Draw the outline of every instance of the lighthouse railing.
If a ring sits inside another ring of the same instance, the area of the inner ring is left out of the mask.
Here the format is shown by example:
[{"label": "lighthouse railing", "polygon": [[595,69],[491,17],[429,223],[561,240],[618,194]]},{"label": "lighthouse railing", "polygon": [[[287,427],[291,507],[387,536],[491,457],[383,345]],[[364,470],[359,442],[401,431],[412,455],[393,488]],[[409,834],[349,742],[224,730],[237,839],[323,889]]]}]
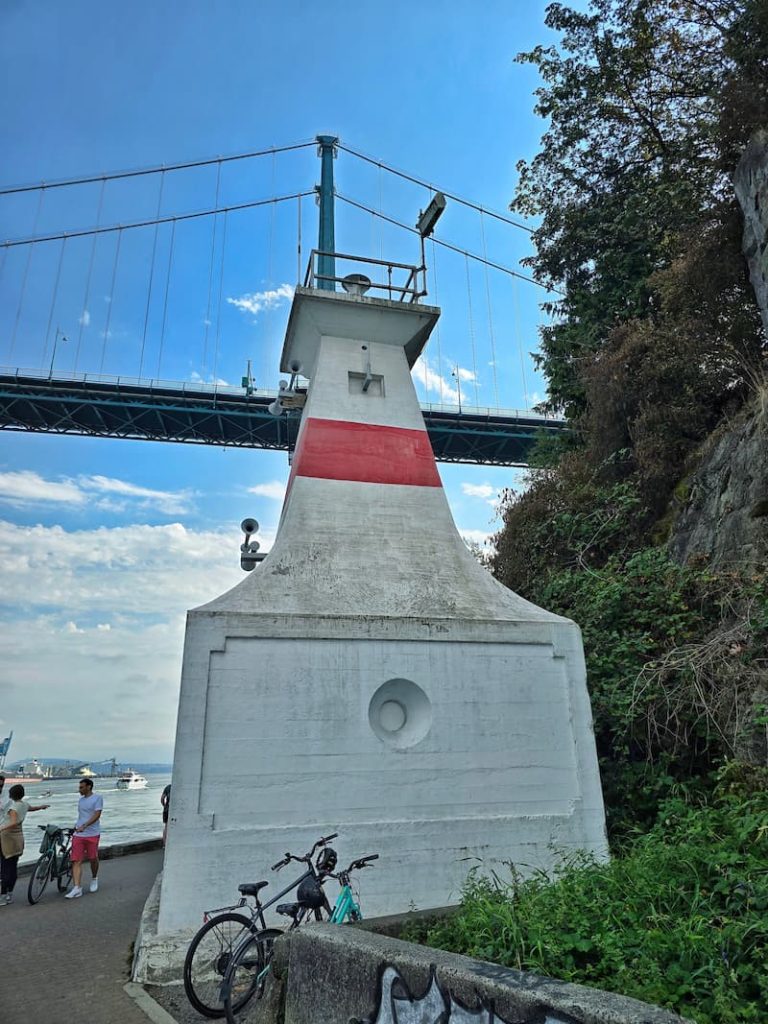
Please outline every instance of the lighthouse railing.
[{"label": "lighthouse railing", "polygon": [[[310,288],[328,290],[328,285],[333,284],[333,291],[339,283],[349,293],[361,295],[369,291],[379,293],[379,297],[385,297],[392,301],[416,303],[426,294],[426,267],[336,252],[332,253],[316,249],[311,251],[303,286]],[[319,268],[328,263],[326,257],[333,257],[334,261],[346,264],[341,273],[331,275],[320,272]],[[361,266],[368,270],[367,274],[360,274]]]}]

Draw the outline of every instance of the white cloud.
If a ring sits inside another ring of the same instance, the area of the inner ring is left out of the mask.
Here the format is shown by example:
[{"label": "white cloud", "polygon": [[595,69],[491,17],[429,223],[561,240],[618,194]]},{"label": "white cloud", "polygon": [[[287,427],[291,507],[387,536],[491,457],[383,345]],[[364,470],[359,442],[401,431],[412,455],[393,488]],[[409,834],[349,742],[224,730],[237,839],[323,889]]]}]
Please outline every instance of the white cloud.
[{"label": "white cloud", "polygon": [[422,386],[427,400],[431,399],[447,404],[457,404],[459,399],[458,391],[452,384],[450,379],[442,376],[431,366],[425,356],[422,356],[414,366],[411,372],[414,382]]},{"label": "white cloud", "polygon": [[[239,535],[236,527],[215,531],[192,531],[179,524],[68,531],[59,526],[22,527],[0,520],[0,662],[3,666],[3,717],[15,725],[17,756],[104,757],[144,760],[168,759],[173,741],[186,610],[208,601],[247,577],[239,568]],[[262,547],[269,549],[274,533],[266,530]]]},{"label": "white cloud", "polygon": [[256,316],[262,311],[272,309],[293,298],[294,288],[291,284],[284,283],[275,288],[243,295],[238,298],[227,297],[227,303],[233,305],[242,311],[250,313]]},{"label": "white cloud", "polygon": [[486,499],[490,498],[495,492],[493,487],[488,484],[473,484],[462,481],[461,489],[464,494],[471,497],[476,497]]},{"label": "white cloud", "polygon": [[459,532],[463,540],[471,542],[483,547],[490,549],[492,548],[491,539],[494,533],[477,529],[469,529],[459,528]]},{"label": "white cloud", "polygon": [[454,369],[460,380],[464,381],[473,382],[477,379],[474,371],[458,366]]},{"label": "white cloud", "polygon": [[[188,511],[191,501],[191,494],[185,491],[175,492],[150,489],[125,481],[100,475],[81,476],[76,480],[65,478],[54,480],[46,479],[33,471],[0,472],[0,501],[18,506],[45,503],[55,503],[81,507],[87,502],[105,511],[116,512],[124,511],[130,502],[143,508],[155,508],[167,515],[176,515]],[[114,501],[109,498],[98,498],[99,494],[115,494],[123,497],[124,501]]]},{"label": "white cloud", "polygon": [[271,499],[277,501],[283,501],[286,491],[286,483],[277,480],[255,485],[247,489],[248,493]]},{"label": "white cloud", "polygon": [[210,374],[206,377],[202,376],[199,372],[193,370],[190,374],[190,380],[195,383],[215,384],[221,386],[230,386],[228,381],[222,378],[214,378],[212,374]]},{"label": "white cloud", "polygon": [[182,513],[188,510],[190,502],[189,492],[172,492],[156,490],[143,487],[124,481],[99,475],[89,477],[81,477],[80,481],[83,488],[99,492],[117,494],[130,498],[141,499],[140,505],[157,507],[161,512],[170,515],[174,515]]},{"label": "white cloud", "polygon": [[54,502],[81,505],[86,501],[86,496],[73,481],[65,479],[58,481],[46,480],[34,471],[25,471],[0,472],[0,500],[16,504],[22,504],[44,502]]},{"label": "white cloud", "polygon": [[468,382],[473,383],[477,380],[475,373],[467,368],[456,366],[452,368],[451,375],[447,376],[441,375],[430,362],[426,355],[422,355],[413,368],[411,372],[414,382],[422,387],[426,400],[437,401],[447,405],[469,404],[466,393],[459,390],[453,372],[457,372],[459,382]]},{"label": "white cloud", "polygon": [[81,315],[78,320],[79,324],[85,327],[89,326],[91,322],[91,315],[88,309],[84,309]]},{"label": "white cloud", "polygon": [[483,500],[496,512],[499,499],[498,491],[491,485],[487,483],[479,484],[474,484],[462,481],[461,486],[462,493],[469,497],[478,498]]}]

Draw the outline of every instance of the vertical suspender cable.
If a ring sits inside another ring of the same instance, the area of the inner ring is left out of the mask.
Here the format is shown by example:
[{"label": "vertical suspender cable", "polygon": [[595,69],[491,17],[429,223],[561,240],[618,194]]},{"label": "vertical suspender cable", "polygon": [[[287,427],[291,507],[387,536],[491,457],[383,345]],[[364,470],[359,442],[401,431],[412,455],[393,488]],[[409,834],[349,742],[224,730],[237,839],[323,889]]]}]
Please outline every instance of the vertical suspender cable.
[{"label": "vertical suspender cable", "polygon": [[[155,223],[153,238],[151,261],[144,321],[140,357],[138,376],[141,378],[143,370],[144,359],[152,292],[159,226],[159,223]],[[160,216],[164,184],[165,169],[161,172],[156,217],[158,220]]]},{"label": "vertical suspender cable", "polygon": [[[209,270],[209,279],[207,305],[206,315],[202,366],[201,368],[203,381],[205,378],[205,374],[207,361],[208,345],[208,339],[210,324],[211,305],[214,265],[214,257],[218,214],[214,214],[211,241],[211,246]],[[221,172],[221,160],[217,165],[216,193],[214,207],[218,208]]]},{"label": "vertical suspender cable", "polygon": [[300,195],[297,199],[297,283],[299,286],[302,282],[301,274],[302,270],[302,198]]},{"label": "vertical suspender cable", "polygon": [[175,239],[176,220],[174,219],[172,222],[165,287],[161,331],[158,355],[157,369],[156,378],[161,379],[161,363],[167,319],[169,288]]},{"label": "vertical suspender cable", "polygon": [[[425,400],[429,400],[429,372],[427,352],[426,347],[422,352],[422,357],[424,372],[424,378]],[[422,262],[425,262],[424,251],[424,242],[422,237],[422,244],[421,248],[422,256]],[[417,287],[417,280],[414,278],[414,287]],[[431,203],[432,190],[430,190],[430,201]]]},{"label": "vertical suspender cable", "polygon": [[[479,407],[479,400],[477,372],[475,336],[473,317],[471,284],[468,254],[465,253],[465,260],[468,300],[468,322],[470,338],[472,358],[472,369],[474,377],[475,405]],[[459,372],[457,367],[457,373]]]},{"label": "vertical suspender cable", "polygon": [[[24,301],[27,282],[30,267],[33,245],[31,242],[28,248],[27,258],[22,283],[11,340],[9,355],[9,363],[11,362],[13,355],[21,313]],[[32,236],[37,235],[37,227],[45,193],[45,186],[41,186],[40,192],[32,230]]]},{"label": "vertical suspender cable", "polygon": [[[276,204],[273,202],[271,207],[270,214],[269,245],[268,287],[271,287],[273,280],[273,245]],[[272,158],[272,185],[271,189],[273,197],[275,193],[276,173],[276,156],[273,151]]]},{"label": "vertical suspender cable", "polygon": [[106,322],[103,336],[102,351],[99,374],[103,373],[105,359],[106,347],[110,334],[110,326],[115,297],[115,288],[118,265],[121,246],[122,234],[123,229],[121,227],[118,231],[110,288],[110,297]]},{"label": "vertical suspender cable", "polygon": [[[438,375],[439,387],[440,404],[444,404],[444,384],[442,372],[441,338],[440,323],[439,318],[436,327],[436,333],[438,360],[438,366],[437,371]],[[436,305],[439,303],[438,294],[437,259],[437,251],[434,237],[432,237],[432,259],[433,277],[434,293],[435,297],[434,301]]]},{"label": "vertical suspender cable", "polygon": [[516,279],[512,278],[513,295],[514,303],[514,315],[515,331],[520,361],[526,411],[529,411],[529,399],[526,379],[525,364],[520,327],[519,299]]},{"label": "vertical suspender cable", "polygon": [[213,381],[215,386],[217,383],[217,371],[220,346],[221,328],[221,314],[226,244],[228,217],[227,210],[224,213],[220,264],[217,315],[216,338],[213,369]]},{"label": "vertical suspender cable", "polygon": [[[485,283],[488,313],[489,332],[491,349],[491,363],[493,374],[493,379],[495,402],[497,412],[499,408],[499,399],[497,373],[495,341],[490,288],[489,281],[488,265],[486,261],[484,265]],[[481,208],[480,214],[480,218],[483,253],[483,257],[487,262],[487,253],[483,211]]]},{"label": "vertical suspender cable", "polygon": [[383,221],[382,217],[383,209],[383,187],[382,180],[383,176],[381,163],[379,166],[379,178],[378,182],[379,200],[379,259],[383,261]]},{"label": "vertical suspender cable", "polygon": [[66,235],[62,240],[58,261],[54,287],[53,289],[45,338],[43,354],[41,362],[41,367],[45,366],[47,355],[48,342],[53,321],[64,255],[67,240]]},{"label": "vertical suspender cable", "polygon": [[[98,234],[94,234],[91,249],[82,310],[79,318],[79,326],[74,365],[74,369],[76,373],[78,364],[84,327],[90,322],[90,313],[88,309],[91,282],[95,256]],[[103,178],[98,202],[96,224],[97,229],[101,224],[101,216],[106,182],[106,178]]]}]

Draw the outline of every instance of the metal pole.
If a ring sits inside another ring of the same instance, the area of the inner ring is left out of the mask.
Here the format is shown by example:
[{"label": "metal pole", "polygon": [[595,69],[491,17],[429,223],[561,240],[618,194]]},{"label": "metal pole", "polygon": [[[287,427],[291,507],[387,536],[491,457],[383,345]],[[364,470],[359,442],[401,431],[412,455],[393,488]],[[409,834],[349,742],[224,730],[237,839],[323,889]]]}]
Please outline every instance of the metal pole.
[{"label": "metal pole", "polygon": [[[321,164],[321,181],[319,191],[319,229],[318,250],[323,254],[335,252],[335,232],[334,209],[335,198],[333,166],[337,136],[317,136]],[[317,285],[319,289],[336,291],[335,281],[322,279],[336,277],[334,255],[319,255],[318,260],[318,274],[320,278]]]}]

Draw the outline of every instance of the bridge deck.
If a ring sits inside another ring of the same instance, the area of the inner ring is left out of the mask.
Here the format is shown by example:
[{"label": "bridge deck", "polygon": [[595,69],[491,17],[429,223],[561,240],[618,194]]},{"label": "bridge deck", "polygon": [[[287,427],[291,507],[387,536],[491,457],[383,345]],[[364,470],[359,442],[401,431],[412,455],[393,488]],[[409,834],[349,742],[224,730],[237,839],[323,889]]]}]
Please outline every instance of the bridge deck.
[{"label": "bridge deck", "polygon": [[[291,450],[295,444],[300,418],[297,413],[274,418],[267,410],[276,393],[260,391],[249,394],[233,387],[179,384],[159,381],[84,376],[70,379],[48,377],[27,372],[0,373],[0,429],[7,430],[270,449]],[[529,451],[539,436],[556,434],[566,428],[563,421],[521,412],[425,405],[421,407],[437,461],[512,466],[527,466]]]}]

